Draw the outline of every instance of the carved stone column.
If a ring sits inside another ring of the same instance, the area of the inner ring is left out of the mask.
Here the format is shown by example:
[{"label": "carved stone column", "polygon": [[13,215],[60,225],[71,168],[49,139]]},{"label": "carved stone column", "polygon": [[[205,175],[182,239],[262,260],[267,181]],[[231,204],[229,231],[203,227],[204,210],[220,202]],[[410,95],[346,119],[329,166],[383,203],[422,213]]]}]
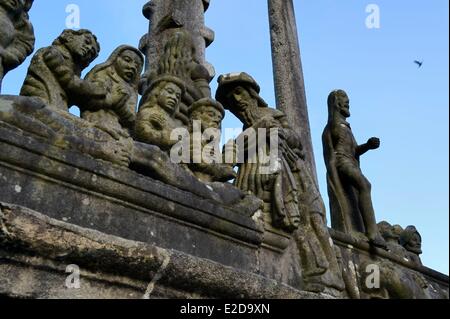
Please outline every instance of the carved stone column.
[{"label": "carved stone column", "polygon": [[182,29],[189,32],[193,39],[196,50],[195,55],[197,62],[204,65],[208,70],[210,76],[214,78],[215,72],[213,66],[205,61],[205,48],[209,46],[214,40],[214,32],[205,26],[204,13],[208,8],[210,0],[152,0],[144,6],[143,11],[144,16],[150,20],[149,32],[141,39],[140,48],[147,58],[146,66],[146,70],[150,70],[155,69],[165,44],[175,29]]},{"label": "carved stone column", "polygon": [[292,0],[268,0],[272,50],[272,55],[274,74],[277,107],[286,114],[291,125],[301,137],[306,156],[306,159],[317,183],[317,175],[310,130],[305,89],[296,23],[295,14]]}]

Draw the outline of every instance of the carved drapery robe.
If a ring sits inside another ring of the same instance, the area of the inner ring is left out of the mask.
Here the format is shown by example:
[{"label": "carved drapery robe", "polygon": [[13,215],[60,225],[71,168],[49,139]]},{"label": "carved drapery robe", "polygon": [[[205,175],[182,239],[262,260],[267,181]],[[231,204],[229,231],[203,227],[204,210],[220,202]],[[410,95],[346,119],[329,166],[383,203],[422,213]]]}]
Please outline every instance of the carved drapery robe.
[{"label": "carved drapery robe", "polygon": [[[339,123],[327,125],[323,134],[323,144],[325,161],[327,168],[328,193],[330,198],[330,205],[332,228],[348,233],[355,231],[364,233],[365,229],[361,214],[358,207],[358,200],[357,191],[353,187],[342,182],[338,172],[338,167],[342,167],[347,165],[359,167],[360,163],[357,159],[356,152],[357,143],[352,133],[349,123],[343,120]],[[340,145],[334,145],[332,136],[333,132],[341,137],[340,141],[353,141],[347,147],[353,149],[354,156],[348,156],[349,150],[342,151]]]}]

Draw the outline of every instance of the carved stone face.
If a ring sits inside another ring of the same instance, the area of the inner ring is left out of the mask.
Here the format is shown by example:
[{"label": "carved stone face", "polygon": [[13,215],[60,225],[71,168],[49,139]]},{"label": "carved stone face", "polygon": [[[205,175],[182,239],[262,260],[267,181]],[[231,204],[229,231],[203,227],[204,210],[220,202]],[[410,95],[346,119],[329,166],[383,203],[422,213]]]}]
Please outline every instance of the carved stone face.
[{"label": "carved stone face", "polygon": [[405,248],[409,251],[410,251],[416,254],[422,254],[422,248],[421,250],[422,241],[420,236],[416,231],[413,235],[412,233],[410,240],[405,244]]},{"label": "carved stone face", "polygon": [[98,55],[98,45],[93,35],[86,33],[72,36],[72,39],[66,43],[66,46],[72,54],[75,59],[81,63],[88,64],[94,60]]},{"label": "carved stone face", "polygon": [[161,90],[158,97],[158,104],[166,109],[171,112],[175,111],[181,99],[182,90],[175,84],[170,82],[167,82],[161,89]]},{"label": "carved stone face", "polygon": [[195,120],[201,121],[202,129],[203,130],[210,128],[219,129],[223,118],[222,113],[214,107],[212,106],[205,106],[200,109],[196,110],[192,115],[192,119]]},{"label": "carved stone face", "polygon": [[400,238],[402,231],[403,233],[403,228],[399,225],[393,225],[392,228],[392,233],[394,237],[398,240]]},{"label": "carved stone face", "polygon": [[139,74],[138,74],[142,68],[141,58],[134,52],[130,50],[124,50],[118,57],[115,62],[114,66],[116,71],[119,75],[121,77],[128,83],[132,83]]},{"label": "carved stone face", "polygon": [[351,114],[349,109],[350,107],[349,100],[348,96],[344,95],[346,96],[338,96],[336,103],[337,105],[338,110],[342,116],[343,116],[346,118],[350,117]]},{"label": "carved stone face", "polygon": [[258,102],[255,98],[251,96],[250,92],[245,88],[241,86],[238,86],[232,90],[227,96],[229,102],[235,105],[233,113],[242,121],[247,124],[250,125],[252,121],[252,111],[258,109]]}]

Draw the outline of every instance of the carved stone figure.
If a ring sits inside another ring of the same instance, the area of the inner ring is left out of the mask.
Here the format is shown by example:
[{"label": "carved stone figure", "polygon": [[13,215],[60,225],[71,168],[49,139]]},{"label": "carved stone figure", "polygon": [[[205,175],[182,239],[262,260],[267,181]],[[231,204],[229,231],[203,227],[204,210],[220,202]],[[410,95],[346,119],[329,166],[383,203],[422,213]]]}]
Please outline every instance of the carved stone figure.
[{"label": "carved stone figure", "polygon": [[[20,129],[27,135],[40,139],[49,144],[63,149],[72,150],[124,167],[130,166],[139,172],[168,184],[193,193],[204,198],[211,199],[217,202],[231,205],[236,202],[220,196],[194,177],[194,176],[178,165],[172,163],[168,155],[160,150],[157,146],[135,142],[130,138],[121,138],[117,140],[94,124],[72,115],[67,111],[56,111],[44,104],[39,98],[19,97],[3,98],[0,110],[0,125],[9,125],[16,129]],[[259,207],[253,205],[252,209],[256,211]]]},{"label": "carved stone figure", "polygon": [[372,244],[376,246],[385,247],[385,243],[377,228],[371,195],[371,184],[363,174],[360,167],[360,156],[371,150],[379,148],[381,141],[377,138],[370,138],[366,144],[358,145],[353,135],[350,125],[346,119],[350,117],[349,104],[349,98],[343,90],[336,90],[329,95],[328,102],[329,119],[323,134],[324,157],[327,169],[327,179],[333,228],[347,233],[358,232],[365,233]]},{"label": "carved stone figure", "polygon": [[[259,95],[260,88],[254,79],[246,73],[229,74],[219,77],[219,86],[217,91],[216,98],[220,102],[243,122],[245,132],[250,129],[278,129],[279,151],[278,157],[279,169],[271,174],[261,174],[260,168],[263,164],[258,157],[259,151],[254,154],[256,161],[251,161],[248,157],[245,163],[238,164],[239,169],[235,184],[241,189],[253,193],[265,202],[265,212],[272,215],[274,224],[284,229],[292,231],[298,229],[293,234],[298,246],[302,267],[305,289],[312,291],[321,291],[327,287],[332,287],[338,290],[343,290],[343,283],[336,257],[326,225],[325,208],[320,194],[302,154],[302,147],[300,139],[287,123],[286,117],[281,111],[270,108]],[[266,145],[261,147],[270,147]]]},{"label": "carved stone figure", "polygon": [[205,26],[204,12],[208,9],[209,4],[209,0],[197,1],[157,0],[150,0],[144,7],[143,12],[145,17],[150,20],[149,32],[143,37],[140,43],[140,48],[147,58],[147,70],[156,70],[164,52],[164,46],[175,33],[183,32],[189,35],[190,41],[194,51],[193,59],[207,68],[208,76],[210,80],[215,76],[214,66],[205,61],[205,48],[209,46],[214,40],[214,32]]},{"label": "carved stone figure", "polygon": [[88,101],[83,105],[79,105],[81,113],[81,117],[89,121],[98,125],[98,127],[103,128],[114,135],[129,137],[128,133],[122,129],[133,130],[136,116],[136,112],[138,93],[138,85],[144,62],[142,55],[138,50],[132,47],[123,45],[117,48],[111,55],[106,62],[96,66],[87,74],[86,79],[101,89],[106,89],[106,95],[104,99],[99,99]]},{"label": "carved stone figure", "polygon": [[0,0],[0,93],[3,78],[8,72],[17,67],[33,52],[35,40],[33,28],[32,24],[30,23],[28,13],[32,6],[34,0]]},{"label": "carved stone figure", "polygon": [[400,244],[407,250],[408,254],[408,259],[419,265],[423,265],[422,264],[420,257],[422,253],[422,239],[420,234],[414,226],[407,226],[400,236]]},{"label": "carved stone figure", "polygon": [[[400,267],[393,263],[387,260],[376,261],[370,259],[361,261],[360,269],[360,273],[362,285],[363,297],[365,299],[431,299],[430,288],[425,279],[420,273]],[[372,266],[376,265],[380,272],[378,285],[374,286],[366,284],[371,282],[371,278],[366,278],[373,273],[366,271],[369,265]]]},{"label": "carved stone figure", "polygon": [[88,102],[99,98],[103,99],[106,94],[105,90],[80,78],[81,72],[99,55],[100,47],[95,36],[88,30],[83,29],[76,31],[67,29],[55,40],[51,46],[41,49],[34,55],[21,91],[21,96],[32,96],[37,97],[54,109],[59,110],[66,111],[73,105],[84,105]]},{"label": "carved stone figure", "polygon": [[406,256],[406,250],[401,246],[399,241],[401,233],[403,232],[403,228],[399,225],[392,225],[385,221],[381,221],[383,222],[378,223],[378,228],[380,233],[386,241],[386,245],[388,250],[399,256],[404,257]]},{"label": "carved stone figure", "polygon": [[24,131],[24,134],[32,136],[36,138],[41,139],[51,145],[64,149],[76,150],[81,153],[87,154],[95,158],[100,159],[122,166],[127,166],[130,161],[130,145],[122,144],[111,138],[109,134],[96,128],[93,124],[71,115],[67,110],[66,113],[55,111],[38,98],[20,97],[14,97],[3,103],[0,112],[0,120]]},{"label": "carved stone figure", "polygon": [[200,99],[211,96],[211,91],[209,84],[212,78],[209,74],[208,70],[196,59],[196,48],[193,42],[192,36],[186,31],[182,29],[178,29],[173,31],[165,44],[156,68],[148,69],[142,78],[140,85],[140,91],[143,96],[143,100],[146,101],[146,97],[152,89],[151,85],[156,79],[162,75],[170,75],[180,79],[183,83],[185,91],[180,102],[179,111],[179,117],[184,116],[188,123],[188,106]]},{"label": "carved stone figure", "polygon": [[[220,103],[209,98],[204,98],[194,103],[190,108],[189,113],[192,122],[190,129],[192,142],[191,147],[192,152],[189,167],[200,180],[206,182],[225,182],[237,177],[232,166],[224,163],[223,156],[217,148],[220,142],[220,131],[221,123],[225,114],[225,110]],[[201,161],[193,161],[196,156],[201,157]],[[207,130],[211,130],[211,135],[204,136]],[[194,129],[199,129],[199,132],[194,132]],[[196,128],[197,123],[200,127]]]},{"label": "carved stone figure", "polygon": [[189,123],[185,122],[185,119],[180,114],[180,105],[181,99],[185,91],[184,83],[179,78],[169,75],[162,75],[155,79],[150,85],[148,95],[143,97],[137,116],[135,128],[135,135],[136,139],[144,143],[158,145],[164,151],[169,152],[172,146],[176,144],[177,140],[172,140],[171,135],[172,131],[177,128],[187,128]]}]

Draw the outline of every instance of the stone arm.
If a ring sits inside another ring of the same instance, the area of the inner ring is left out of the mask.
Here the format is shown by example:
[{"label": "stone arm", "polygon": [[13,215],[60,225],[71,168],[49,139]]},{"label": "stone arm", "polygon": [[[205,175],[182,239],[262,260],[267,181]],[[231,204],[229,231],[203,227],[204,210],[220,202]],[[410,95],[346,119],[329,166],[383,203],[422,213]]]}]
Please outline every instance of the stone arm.
[{"label": "stone arm", "polygon": [[61,86],[71,98],[71,102],[75,104],[85,104],[88,100],[105,98],[106,94],[104,89],[93,84],[89,81],[81,79],[67,63],[67,62],[59,51],[55,47],[50,47],[48,51],[44,53],[44,60],[49,69],[50,69],[57,79]]},{"label": "stone arm", "polygon": [[125,98],[125,102],[122,102],[118,103],[117,107],[115,110],[118,115],[123,126],[128,127],[133,127],[134,124],[136,120],[137,95],[130,96],[126,94],[122,96],[126,97]]},{"label": "stone arm", "polygon": [[370,150],[373,150],[379,148],[380,144],[380,140],[378,138],[374,137],[373,137],[369,139],[367,143],[357,146],[356,151],[356,155],[358,158]]},{"label": "stone arm", "polygon": [[102,75],[96,75],[98,76],[88,77],[84,81],[89,81],[92,85],[97,87],[97,90],[102,91],[103,88],[107,91],[104,98],[89,100],[87,104],[82,108],[88,109],[91,111],[97,111],[102,109],[113,110],[118,116],[123,126],[129,128],[133,126],[136,116],[137,94],[132,94],[125,88],[118,86],[114,86],[106,76]]},{"label": "stone arm", "polygon": [[166,120],[163,113],[159,112],[153,108],[144,108],[139,111],[136,119],[135,134],[138,140],[144,143],[156,145],[160,147],[164,150],[168,150],[179,141],[172,141],[170,138],[170,130],[166,126]]}]

